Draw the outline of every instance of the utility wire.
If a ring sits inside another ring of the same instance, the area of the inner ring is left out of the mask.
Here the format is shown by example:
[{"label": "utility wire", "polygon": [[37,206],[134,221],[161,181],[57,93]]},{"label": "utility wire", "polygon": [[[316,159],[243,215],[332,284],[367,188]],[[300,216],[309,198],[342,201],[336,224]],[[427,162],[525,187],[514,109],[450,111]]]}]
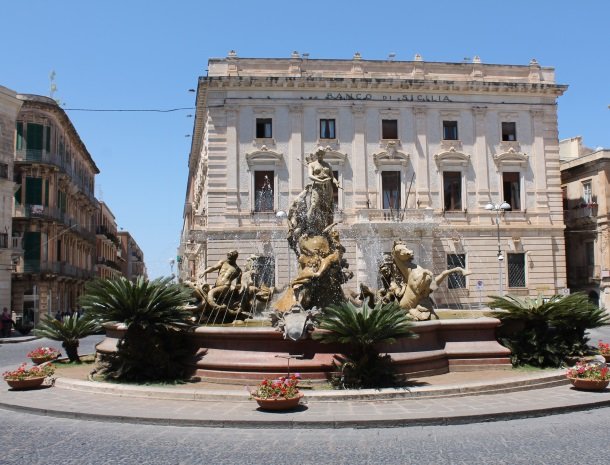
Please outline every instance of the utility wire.
[{"label": "utility wire", "polygon": [[195,110],[195,107],[180,107],[182,108],[164,109],[166,110],[160,109],[101,109],[79,108],[63,108],[64,111],[75,111],[98,112],[152,112],[165,113],[178,111],[191,110]]}]

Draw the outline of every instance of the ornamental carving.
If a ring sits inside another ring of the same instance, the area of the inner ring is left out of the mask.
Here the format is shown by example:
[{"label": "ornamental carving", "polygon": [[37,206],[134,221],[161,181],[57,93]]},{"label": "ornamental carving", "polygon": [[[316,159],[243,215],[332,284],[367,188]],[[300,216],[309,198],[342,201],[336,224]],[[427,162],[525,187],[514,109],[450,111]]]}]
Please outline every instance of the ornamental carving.
[{"label": "ornamental carving", "polygon": [[493,159],[495,163],[498,168],[509,166],[520,166],[524,167],[527,165],[529,157],[527,154],[520,152],[516,151],[513,147],[509,147],[506,151],[493,155]]},{"label": "ornamental carving", "polygon": [[449,150],[438,153],[434,155],[434,159],[438,167],[439,171],[444,168],[448,168],[453,166],[466,167],[470,162],[470,155],[464,153],[455,149],[455,147],[451,147]]},{"label": "ornamental carving", "polygon": [[262,145],[259,149],[248,153],[247,152],[245,156],[249,171],[254,165],[263,165],[263,164],[279,166],[283,163],[283,155],[280,153],[269,149],[266,145]]},{"label": "ornamental carving", "polygon": [[395,164],[399,164],[403,166],[407,166],[410,158],[409,154],[407,154],[398,150],[399,144],[397,141],[388,141],[383,150],[373,154],[373,160],[376,168],[378,171],[380,167],[384,165]]}]

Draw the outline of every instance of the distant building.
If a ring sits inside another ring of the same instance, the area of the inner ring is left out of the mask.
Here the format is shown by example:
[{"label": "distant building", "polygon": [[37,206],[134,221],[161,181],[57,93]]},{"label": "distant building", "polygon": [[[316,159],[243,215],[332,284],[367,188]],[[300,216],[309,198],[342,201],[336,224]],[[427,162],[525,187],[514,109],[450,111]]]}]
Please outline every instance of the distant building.
[{"label": "distant building", "polygon": [[13,309],[26,321],[37,322],[41,315],[77,308],[79,298],[87,281],[93,278],[96,254],[95,218],[99,206],[94,196],[95,175],[100,172],[67,115],[53,99],[34,95],[17,95],[23,104],[17,119],[16,129],[14,178],[16,185],[13,219],[13,234],[21,243],[23,252],[13,272],[12,291]]},{"label": "distant building", "polygon": [[105,202],[100,201],[98,210],[96,214],[96,276],[103,279],[112,278],[116,278],[122,276],[121,266],[119,263],[119,252],[121,243],[117,234],[117,225],[113,214]]},{"label": "distant building", "polygon": [[137,243],[128,231],[119,231],[118,236],[120,243],[120,265],[123,276],[132,281],[136,280],[140,275],[147,279],[147,272],[142,251]]},{"label": "distant building", "polygon": [[[199,77],[179,261],[181,279],[197,280],[202,271],[233,249],[240,250],[240,265],[253,254],[270,285],[284,287],[297,273],[297,262],[286,242],[286,215],[293,201],[309,182],[306,164],[311,154],[322,148],[342,188],[335,191],[335,221],[354,277],[345,286],[355,290],[361,283],[378,286],[378,268],[394,239],[404,239],[415,252],[415,261],[436,273],[461,264],[472,271],[471,276],[447,279],[433,296],[438,306],[459,307],[477,306],[488,295],[498,293],[501,275],[505,292],[518,295],[555,294],[566,289],[565,250],[556,103],[568,86],[556,84],[553,68],[541,67],[534,59],[526,66],[483,64],[477,57],[470,63],[425,63],[419,55],[412,61],[363,60],[358,53],[351,60],[313,59],[295,53],[288,59],[240,58],[233,52],[225,59],[209,59],[207,76]],[[495,212],[485,208],[489,202],[498,205],[506,200],[512,209],[499,215],[499,232]]]},{"label": "distant building", "polygon": [[560,152],[562,156],[561,169],[564,210],[566,229],[566,255],[568,286],[572,292],[581,291],[588,293],[592,300],[599,301],[600,306],[610,309],[610,231],[609,227],[610,207],[610,149],[597,148],[593,149],[584,146],[580,137],[560,141]]},{"label": "distant building", "polygon": [[18,260],[20,247],[17,237],[13,241],[12,226],[12,209],[15,184],[13,180],[15,135],[15,126],[18,113],[22,104],[13,90],[0,86],[0,311],[5,307],[11,309],[11,279],[14,260]]}]

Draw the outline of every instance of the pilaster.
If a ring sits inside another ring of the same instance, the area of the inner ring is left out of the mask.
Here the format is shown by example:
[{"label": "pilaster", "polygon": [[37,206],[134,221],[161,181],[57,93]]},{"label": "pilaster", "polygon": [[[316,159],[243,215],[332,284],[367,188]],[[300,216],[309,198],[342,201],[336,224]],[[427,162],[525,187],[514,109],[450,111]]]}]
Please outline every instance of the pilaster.
[{"label": "pilaster", "polygon": [[415,167],[416,177],[416,184],[417,200],[419,208],[425,208],[431,206],[429,174],[430,170],[429,163],[427,139],[427,126],[426,122],[427,108],[423,107],[413,107],[413,111],[415,118],[415,154],[413,162]]}]

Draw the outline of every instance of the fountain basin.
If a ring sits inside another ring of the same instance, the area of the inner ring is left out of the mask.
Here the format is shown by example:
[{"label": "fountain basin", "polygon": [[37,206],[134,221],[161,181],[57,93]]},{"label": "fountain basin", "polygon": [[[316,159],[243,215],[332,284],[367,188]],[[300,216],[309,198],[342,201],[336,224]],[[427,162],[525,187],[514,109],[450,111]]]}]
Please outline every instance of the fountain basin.
[{"label": "fountain basin", "polygon": [[[342,345],[324,344],[312,339],[293,341],[283,339],[283,335],[272,328],[262,327],[199,327],[194,332],[186,334],[194,349],[201,357],[196,363],[196,373],[206,381],[224,384],[257,384],[261,379],[286,375],[289,355],[291,373],[299,372],[303,379],[315,383],[326,383],[333,372],[333,359],[345,349]],[[452,371],[468,371],[486,369],[511,368],[510,351],[498,343],[495,338],[495,331],[500,321],[494,318],[484,317],[473,319],[434,320],[415,323],[413,330],[420,337],[416,339],[400,338],[395,344],[379,346],[381,352],[390,354],[397,371],[412,377],[442,374]],[[124,325],[106,325],[106,337],[96,348],[98,352],[107,353],[115,351],[117,342],[125,332]]]}]

